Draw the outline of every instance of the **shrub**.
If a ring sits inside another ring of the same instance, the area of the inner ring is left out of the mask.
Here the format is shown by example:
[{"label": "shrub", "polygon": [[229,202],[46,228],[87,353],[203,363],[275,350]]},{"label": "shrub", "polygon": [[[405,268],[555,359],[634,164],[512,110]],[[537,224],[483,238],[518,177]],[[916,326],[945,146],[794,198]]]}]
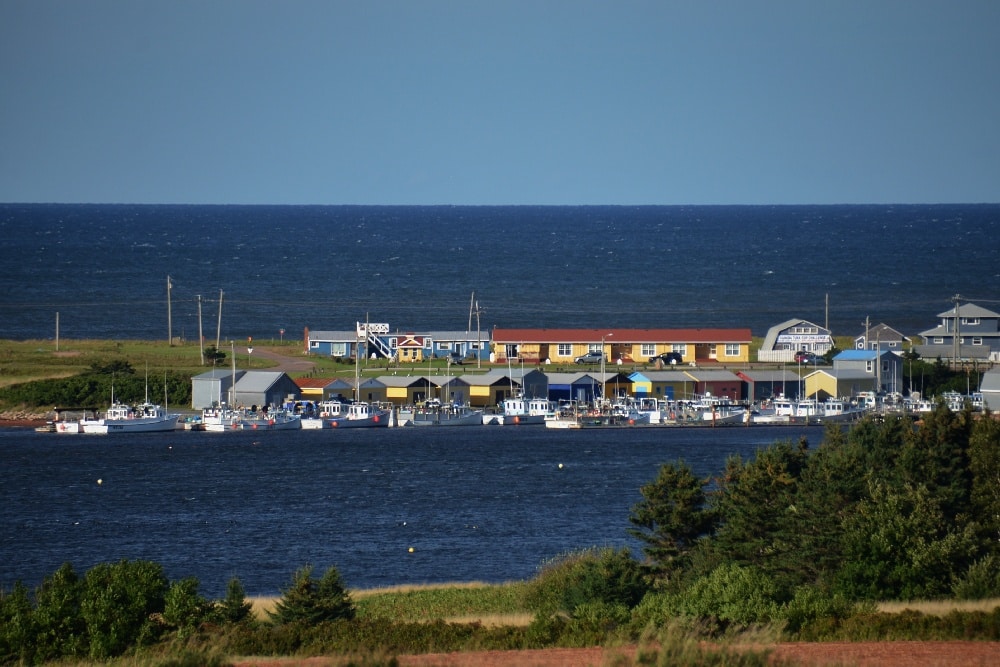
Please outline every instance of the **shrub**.
[{"label": "shrub", "polygon": [[5,663],[30,659],[34,633],[33,620],[33,611],[28,590],[21,581],[17,581],[11,592],[0,590],[0,663]]},{"label": "shrub", "polygon": [[952,584],[952,593],[956,598],[964,600],[973,600],[1000,597],[1000,563],[994,555],[990,554],[972,564],[964,574]]},{"label": "shrub", "polygon": [[329,568],[317,583],[312,577],[312,566],[308,565],[296,570],[290,587],[283,591],[283,595],[276,605],[274,612],[267,612],[274,624],[280,625],[298,622],[304,622],[312,624],[341,619],[350,619],[355,617],[355,608],[348,592],[343,584],[339,573],[335,567]]},{"label": "shrub", "polygon": [[52,575],[44,580],[35,593],[35,642],[38,660],[47,660],[63,656],[80,656],[86,654],[88,644],[86,623],[81,613],[81,605],[83,594],[83,584],[69,563],[65,563]]},{"label": "shrub", "polygon": [[171,584],[165,596],[163,617],[166,622],[178,630],[182,637],[208,619],[212,606],[198,592],[199,582],[197,578],[189,577]]},{"label": "shrub", "polygon": [[86,624],[89,638],[89,653],[92,658],[103,659],[121,654],[132,646],[147,643],[157,638],[157,628],[150,619],[152,614],[163,612],[165,595],[168,583],[159,564],[147,561],[131,561],[123,560],[115,564],[99,564],[88,571],[84,578],[81,611]]},{"label": "shrub", "polygon": [[633,559],[627,549],[619,550],[607,548],[586,550],[572,554],[549,565],[530,583],[525,600],[529,608],[542,616],[560,612],[572,614],[578,606],[590,603],[603,603],[609,605],[619,605],[629,609],[638,603],[647,590],[640,565]]},{"label": "shrub", "polygon": [[679,611],[685,615],[703,618],[716,618],[723,622],[747,625],[772,621],[780,617],[779,605],[775,599],[777,588],[772,579],[754,567],[744,567],[734,564],[728,564],[715,569],[707,576],[699,579],[679,598]]},{"label": "shrub", "polygon": [[793,598],[784,607],[781,613],[786,621],[786,628],[788,632],[796,633],[805,625],[821,618],[842,619],[849,617],[855,610],[855,605],[840,595],[829,595],[815,587],[803,586],[796,589]]}]

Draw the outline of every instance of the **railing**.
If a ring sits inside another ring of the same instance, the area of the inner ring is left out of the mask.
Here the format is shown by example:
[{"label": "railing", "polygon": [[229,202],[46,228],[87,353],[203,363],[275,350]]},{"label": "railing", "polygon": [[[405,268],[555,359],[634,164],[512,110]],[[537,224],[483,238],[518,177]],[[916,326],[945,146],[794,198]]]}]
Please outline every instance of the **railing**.
[{"label": "railing", "polygon": [[793,362],[796,351],[794,350],[773,350],[767,351],[763,350],[759,350],[757,354],[759,362],[768,362],[789,363]]}]

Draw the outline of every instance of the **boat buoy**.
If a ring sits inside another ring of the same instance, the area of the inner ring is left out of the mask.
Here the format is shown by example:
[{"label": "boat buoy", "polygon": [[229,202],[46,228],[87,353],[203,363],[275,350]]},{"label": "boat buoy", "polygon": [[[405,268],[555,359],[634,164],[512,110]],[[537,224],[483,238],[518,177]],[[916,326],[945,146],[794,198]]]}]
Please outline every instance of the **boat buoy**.
[{"label": "boat buoy", "polygon": [[99,477],[96,481],[96,482],[98,485],[102,485],[103,484],[103,480],[100,478]]},{"label": "boat buoy", "polygon": [[562,469],[564,467],[562,463],[559,463],[558,466],[559,469]]},{"label": "boat buoy", "polygon": [[408,552],[411,553],[415,552],[414,551],[414,549],[412,546],[408,548]]},{"label": "boat buoy", "polygon": [[379,423],[380,419],[381,418],[377,415],[375,415],[373,419],[373,420],[375,423]]}]

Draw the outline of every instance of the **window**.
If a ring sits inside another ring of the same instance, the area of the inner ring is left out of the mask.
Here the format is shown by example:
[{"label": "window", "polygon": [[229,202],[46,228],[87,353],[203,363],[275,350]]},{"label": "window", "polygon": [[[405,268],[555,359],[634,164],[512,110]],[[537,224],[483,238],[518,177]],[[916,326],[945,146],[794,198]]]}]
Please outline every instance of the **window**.
[{"label": "window", "polygon": [[980,319],[978,318],[961,318],[961,325],[980,325]]},{"label": "window", "polygon": [[602,350],[602,345],[599,343],[592,343],[588,345],[588,352],[601,352]]},{"label": "window", "polygon": [[641,350],[640,354],[644,357],[651,357],[656,355],[656,348],[655,344],[645,343],[641,345]]},{"label": "window", "polygon": [[319,341],[310,341],[310,347],[311,349],[315,349],[319,348]]},{"label": "window", "polygon": [[686,353],[686,344],[673,344],[671,351],[675,352],[684,356]]},{"label": "window", "polygon": [[972,340],[972,345],[977,346],[981,346],[983,343],[983,339],[980,337],[973,337]]},{"label": "window", "polygon": [[566,357],[572,356],[572,345],[567,343],[559,343],[557,347],[557,356]]},{"label": "window", "polygon": [[866,362],[866,372],[871,373],[874,371],[874,362],[870,360],[869,360],[867,361]]},{"label": "window", "polygon": [[740,345],[733,343],[727,343],[725,346],[725,356],[730,357],[736,357],[740,356]]},{"label": "window", "polygon": [[937,344],[939,345],[944,343],[943,338],[944,337],[934,337],[933,340],[933,344]]}]

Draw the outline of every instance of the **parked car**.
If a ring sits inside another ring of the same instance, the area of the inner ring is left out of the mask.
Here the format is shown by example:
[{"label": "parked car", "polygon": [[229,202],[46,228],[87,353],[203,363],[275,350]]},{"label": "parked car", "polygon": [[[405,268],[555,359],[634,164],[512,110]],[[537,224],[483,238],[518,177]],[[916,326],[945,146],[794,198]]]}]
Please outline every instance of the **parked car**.
[{"label": "parked car", "polygon": [[801,350],[796,352],[794,359],[795,363],[809,364],[822,363],[824,360],[813,352]]},{"label": "parked car", "polygon": [[451,352],[448,358],[451,364],[460,365],[464,365],[464,356],[459,352]]},{"label": "parked car", "polygon": [[592,351],[575,358],[574,363],[581,364],[586,364],[599,363],[604,359],[603,352],[597,351]]},{"label": "parked car", "polygon": [[649,357],[649,363],[654,364],[659,361],[666,365],[674,365],[682,363],[683,359],[681,354],[677,352],[672,351],[670,352],[665,352],[655,356]]}]

